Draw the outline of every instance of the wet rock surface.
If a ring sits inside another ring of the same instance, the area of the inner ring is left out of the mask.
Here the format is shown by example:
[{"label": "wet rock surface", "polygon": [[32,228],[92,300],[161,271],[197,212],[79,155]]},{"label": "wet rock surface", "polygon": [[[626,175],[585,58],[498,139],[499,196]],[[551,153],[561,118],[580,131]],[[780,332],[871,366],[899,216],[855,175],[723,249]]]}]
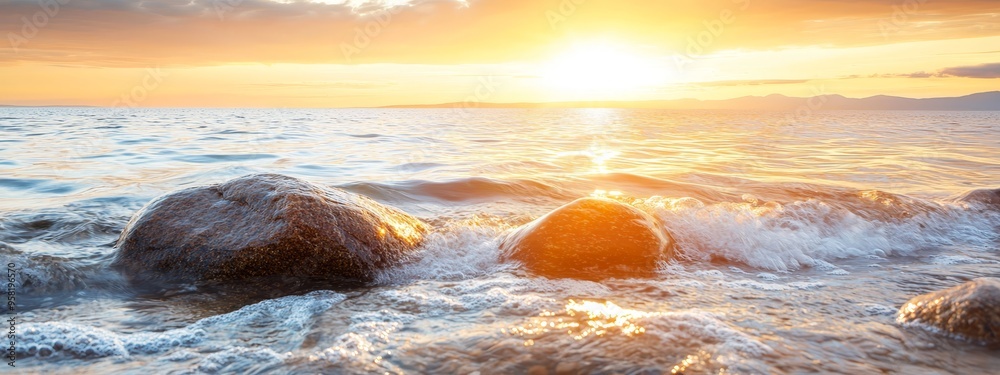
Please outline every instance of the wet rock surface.
[{"label": "wet rock surface", "polygon": [[245,280],[264,277],[285,277],[331,279],[363,282],[372,280],[378,270],[399,264],[422,242],[427,227],[420,220],[367,198],[336,189],[324,187],[284,175],[263,174],[243,177],[222,184],[187,189],[158,198],[135,214],[118,240],[114,264],[133,280],[222,281]]},{"label": "wet rock surface", "polygon": [[915,297],[902,306],[897,315],[897,321],[904,324],[913,323],[926,325],[950,335],[962,337],[979,343],[990,344],[1000,344],[1000,278],[980,278],[951,288]]},{"label": "wet rock surface", "polygon": [[958,199],[961,201],[971,203],[978,203],[987,205],[1000,207],[1000,189],[977,189],[965,193]]},{"label": "wet rock surface", "polygon": [[654,272],[658,261],[673,256],[673,240],[652,216],[634,207],[613,200],[601,198],[582,198],[563,206],[513,232],[501,242],[501,247],[505,257],[521,261],[531,271],[545,276],[590,279],[637,276]]}]

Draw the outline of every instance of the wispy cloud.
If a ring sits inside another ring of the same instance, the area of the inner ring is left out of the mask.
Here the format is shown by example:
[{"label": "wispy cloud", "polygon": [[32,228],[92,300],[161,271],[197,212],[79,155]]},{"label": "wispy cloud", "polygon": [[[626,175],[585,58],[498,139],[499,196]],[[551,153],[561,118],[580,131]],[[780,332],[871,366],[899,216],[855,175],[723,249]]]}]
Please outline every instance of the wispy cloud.
[{"label": "wispy cloud", "polygon": [[[640,45],[653,45],[665,52],[684,50],[687,37],[704,31],[704,20],[733,5],[733,0],[589,1],[581,5],[554,32],[545,14],[568,0],[72,0],[65,3],[38,36],[20,46],[18,53],[0,43],[0,63],[29,62],[66,62],[104,66],[147,66],[151,60],[161,65],[211,65],[252,62],[273,63],[424,63],[429,64],[492,63],[536,59],[568,36],[610,35]],[[842,46],[876,45],[886,42],[878,31],[877,21],[892,16],[892,2],[867,0],[832,1],[824,0],[753,1],[728,28],[726,36],[712,43],[711,50],[760,49],[809,45]],[[936,40],[1000,35],[1000,2],[983,0],[929,1],[908,18],[907,26],[892,34],[893,42]],[[347,62],[338,46],[352,39],[372,21],[372,11],[395,6],[391,23],[363,53]],[[20,33],[24,21],[40,10],[37,0],[10,0],[0,2],[0,36]]]},{"label": "wispy cloud", "polygon": [[377,89],[390,87],[395,85],[395,83],[389,82],[360,82],[341,81],[339,82],[292,82],[284,83],[280,82],[264,83],[250,83],[244,84],[244,86],[255,87],[278,88],[301,88],[324,89]]},{"label": "wispy cloud", "polygon": [[943,75],[949,76],[971,78],[985,78],[987,79],[1000,78],[1000,63],[989,63],[991,64],[986,64],[970,66],[962,66],[943,69],[940,73]]},{"label": "wispy cloud", "polygon": [[922,71],[909,73],[880,74],[868,76],[860,76],[856,75],[841,78],[845,79],[868,78],[938,78],[953,77],[983,79],[989,79],[1000,78],[1000,63],[989,63],[977,65],[949,67],[933,72]]},{"label": "wispy cloud", "polygon": [[714,87],[737,86],[749,86],[772,85],[795,84],[807,83],[811,80],[799,79],[767,79],[763,80],[734,80],[724,81],[702,82],[697,84],[700,86]]}]

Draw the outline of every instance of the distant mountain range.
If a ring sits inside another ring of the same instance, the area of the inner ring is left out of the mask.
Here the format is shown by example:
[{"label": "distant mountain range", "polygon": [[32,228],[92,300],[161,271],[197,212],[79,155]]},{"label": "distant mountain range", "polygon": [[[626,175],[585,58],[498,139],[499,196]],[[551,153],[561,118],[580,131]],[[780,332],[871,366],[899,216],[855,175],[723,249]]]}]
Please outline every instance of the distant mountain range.
[{"label": "distant mountain range", "polygon": [[[920,110],[939,111],[1000,111],[1000,90],[957,97],[919,99],[881,95],[864,98],[848,98],[841,95],[825,95],[806,98],[774,94],[762,97],[751,96],[722,100],[701,100],[693,99],[638,101],[587,101],[565,102],[511,103],[463,103],[459,102],[435,104],[399,105],[385,106],[379,108],[640,108],[663,109],[720,109],[743,110],[779,110],[784,111],[807,110],[899,110],[916,111]],[[63,106],[49,105],[36,107],[89,107],[76,105]],[[0,105],[0,107],[20,107],[15,105]]]},{"label": "distant mountain range", "polygon": [[395,105],[382,108],[642,108],[665,109],[715,109],[760,110],[898,110],[969,111],[1000,111],[1000,90],[957,97],[916,99],[881,95],[864,98],[849,98],[839,95],[824,95],[807,98],[791,97],[775,94],[762,97],[752,96],[723,100],[704,100],[690,99],[647,101],[593,101],[571,102],[515,103],[448,103],[425,105]]}]

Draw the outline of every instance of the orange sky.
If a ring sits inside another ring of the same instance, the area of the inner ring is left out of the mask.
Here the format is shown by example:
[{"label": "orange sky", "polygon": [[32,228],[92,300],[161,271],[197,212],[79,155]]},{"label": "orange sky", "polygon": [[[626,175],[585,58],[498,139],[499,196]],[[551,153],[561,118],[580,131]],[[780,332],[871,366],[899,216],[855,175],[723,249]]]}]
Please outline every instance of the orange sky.
[{"label": "orange sky", "polygon": [[916,97],[952,96],[1000,89],[1000,1],[725,0],[696,1],[561,0],[329,0],[317,1],[295,0],[13,0],[0,3],[0,30],[5,37],[0,49],[0,103],[26,105],[71,104],[107,106],[332,107],[475,101],[506,102],[582,100],[643,100],[691,97],[709,99],[778,93],[799,97],[825,93],[859,97],[882,94]]}]

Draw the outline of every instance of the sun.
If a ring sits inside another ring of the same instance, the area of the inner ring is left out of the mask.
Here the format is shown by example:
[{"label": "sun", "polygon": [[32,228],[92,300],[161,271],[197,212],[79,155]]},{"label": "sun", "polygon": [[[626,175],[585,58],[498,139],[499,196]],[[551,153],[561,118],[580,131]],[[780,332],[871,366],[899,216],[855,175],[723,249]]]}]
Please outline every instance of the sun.
[{"label": "sun", "polygon": [[546,87],[561,92],[578,95],[609,94],[627,94],[668,84],[671,78],[671,69],[665,61],[638,54],[626,47],[610,43],[597,43],[577,44],[554,57],[543,65],[540,75]]}]

